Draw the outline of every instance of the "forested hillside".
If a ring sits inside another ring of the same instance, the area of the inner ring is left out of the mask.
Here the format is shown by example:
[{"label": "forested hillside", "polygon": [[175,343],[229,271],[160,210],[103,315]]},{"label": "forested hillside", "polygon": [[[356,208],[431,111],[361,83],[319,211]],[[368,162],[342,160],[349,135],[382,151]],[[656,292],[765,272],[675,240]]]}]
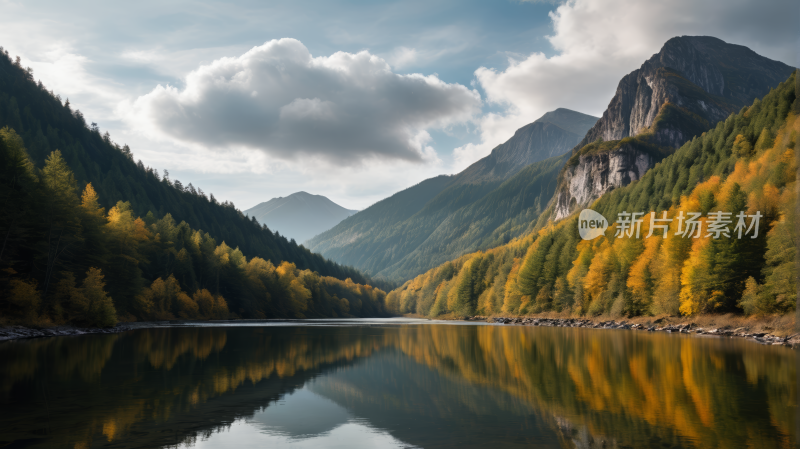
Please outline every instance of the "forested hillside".
[{"label": "forested hillside", "polygon": [[430,267],[453,259],[471,251],[497,247],[533,230],[542,212],[546,209],[548,201],[555,193],[558,175],[569,155],[562,155],[528,165],[521,171],[482,197],[454,210],[447,208],[448,214],[424,214],[429,211],[428,206],[417,216],[413,217],[407,225],[406,235],[420,234],[425,237],[426,223],[432,223],[432,230],[425,240],[399,261],[378,275],[392,275],[395,281],[412,277]]},{"label": "forested hillside", "polygon": [[488,248],[507,242],[529,230],[554,193],[558,173],[566,158],[559,157],[569,151],[596,121],[595,117],[565,109],[557,109],[518,130],[512,138],[497,147],[488,155],[456,175],[432,178],[392,196],[344,220],[340,224],[308,241],[309,247],[334,260],[359,268],[378,278],[400,281],[410,278],[438,264],[475,250]]},{"label": "forested hillside", "polygon": [[258,257],[247,258],[239,249],[217,241],[208,233],[193,228],[184,221],[177,223],[169,213],[159,219],[153,213],[138,218],[129,202],[120,201],[108,211],[100,204],[98,193],[89,182],[81,191],[73,173],[59,150],[52,151],[41,170],[31,163],[22,139],[13,129],[0,128],[0,197],[3,240],[0,255],[0,323],[23,323],[41,325],[65,322],[86,325],[111,326],[119,319],[183,319],[295,317],[378,316],[385,314],[383,306],[384,291],[300,269],[286,260],[276,264]]},{"label": "forested hillside", "polygon": [[[307,269],[344,280],[348,277],[361,284],[368,280],[356,270],[336,264],[269,230],[264,226],[248,218],[231,203],[217,201],[212,194],[208,194],[190,184],[184,186],[179,180],[170,180],[166,171],[162,175],[156,170],[133,160],[134,156],[127,145],[120,146],[112,141],[108,133],[101,134],[96,125],[87,123],[82,113],[35,81],[31,70],[22,67],[17,57],[16,63],[0,47],[0,128],[8,127],[21,136],[33,164],[40,168],[52,151],[58,150],[74,173],[76,181],[81,187],[91,183],[98,194],[100,205],[107,209],[114,207],[118,201],[128,201],[134,216],[144,217],[150,212],[159,219],[169,213],[178,222],[185,221],[194,229],[202,229],[219,241],[239,249],[248,257],[257,256],[278,264],[285,260],[294,263],[301,269]],[[0,222],[0,231],[4,230],[5,223]]]},{"label": "forested hillside", "polygon": [[[793,310],[796,304],[797,178],[796,147],[800,126],[796,71],[768,95],[717,124],[716,128],[695,137],[650,170],[637,181],[606,194],[592,204],[592,209],[602,214],[611,225],[604,235],[590,241],[579,238],[578,218],[575,214],[557,223],[549,222],[538,231],[496,249],[466,255],[417,277],[387,295],[387,306],[391,311],[436,316],[450,311],[461,315],[502,313],[514,315],[547,311],[566,311],[578,315],[628,316],[666,313],[690,315],[714,312],[781,313]],[[640,224],[623,228],[626,213],[642,213]],[[695,217],[695,227],[689,232],[690,217]],[[667,221],[651,222],[652,217]]]},{"label": "forested hillside", "polygon": [[87,127],[82,116],[34,81],[31,73],[2,53],[0,60],[0,139],[0,324],[21,323],[44,325],[64,323],[111,326],[119,319],[316,317],[331,316],[377,316],[385,314],[383,303],[384,292],[369,286],[355,269],[338,266],[248,219],[230,203],[221,204],[192,187],[158,176],[157,172],[134,162],[130,151],[111,142],[108,134],[101,136],[94,126]]}]

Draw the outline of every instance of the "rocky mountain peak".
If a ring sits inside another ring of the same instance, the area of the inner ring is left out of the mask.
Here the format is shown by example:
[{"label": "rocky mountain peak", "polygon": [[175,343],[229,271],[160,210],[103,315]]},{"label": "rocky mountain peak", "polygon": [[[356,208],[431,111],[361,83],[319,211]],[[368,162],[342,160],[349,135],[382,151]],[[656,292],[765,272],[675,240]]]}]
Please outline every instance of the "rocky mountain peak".
[{"label": "rocky mountain peak", "polygon": [[[660,51],[644,62],[640,68],[623,77],[612,100],[601,118],[574,149],[576,151],[599,138],[604,141],[617,140],[650,130],[665,105],[671,103],[684,114],[698,117],[709,122],[703,124],[707,129],[742,107],[761,97],[791,74],[794,69],[787,65],[759,55],[746,47],[726,43],[718,38],[704,36],[682,36],[669,39]],[[656,133],[654,143],[675,148],[696,134],[664,123],[660,134]]]},{"label": "rocky mountain peak", "polygon": [[506,180],[530,164],[566,153],[579,141],[599,118],[564,108],[560,108],[546,113],[535,121],[518,129],[509,140],[493,149],[491,153],[455,176],[453,184],[466,184],[480,182],[497,182]]},{"label": "rocky mountain peak", "polygon": [[[730,44],[714,37],[702,36],[682,36],[669,39],[659,51],[620,81],[615,94],[603,115],[574,149],[572,162],[563,169],[555,199],[555,220],[564,218],[577,208],[588,205],[604,193],[638,179],[654,164],[692,138],[711,128],[726,117],[765,95],[791,74],[795,68],[759,55],[746,47]],[[625,140],[615,145],[603,145],[608,151],[599,152],[588,146],[599,141],[610,143],[635,136],[639,141],[635,146]]]},{"label": "rocky mountain peak", "polygon": [[723,41],[713,38],[683,36],[673,38],[666,42],[660,51],[643,64],[642,69],[647,72],[652,72],[661,67],[672,68],[682,76],[710,94],[722,96],[725,88],[725,80],[719,67],[709,56],[709,50],[719,45],[710,45],[703,43],[708,39],[714,40],[720,44],[725,45]]}]

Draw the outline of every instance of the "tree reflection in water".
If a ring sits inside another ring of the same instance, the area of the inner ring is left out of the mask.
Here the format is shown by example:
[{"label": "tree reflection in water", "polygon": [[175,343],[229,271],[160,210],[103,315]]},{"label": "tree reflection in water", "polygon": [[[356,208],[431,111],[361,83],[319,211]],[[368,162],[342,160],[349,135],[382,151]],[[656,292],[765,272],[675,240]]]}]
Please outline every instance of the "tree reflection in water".
[{"label": "tree reflection in water", "polygon": [[[357,423],[389,437],[386,441],[424,447],[505,445],[559,447],[615,447],[791,447],[795,444],[796,352],[784,347],[765,347],[741,340],[580,329],[436,324],[410,324],[394,326],[177,328],[139,330],[120,335],[65,337],[0,344],[0,410],[0,444],[15,442],[14,447],[156,447],[207,440],[202,446],[215,442],[213,432],[242,424],[312,436],[326,435],[345,425]],[[308,395],[327,400],[336,407],[324,408],[322,403]]]}]

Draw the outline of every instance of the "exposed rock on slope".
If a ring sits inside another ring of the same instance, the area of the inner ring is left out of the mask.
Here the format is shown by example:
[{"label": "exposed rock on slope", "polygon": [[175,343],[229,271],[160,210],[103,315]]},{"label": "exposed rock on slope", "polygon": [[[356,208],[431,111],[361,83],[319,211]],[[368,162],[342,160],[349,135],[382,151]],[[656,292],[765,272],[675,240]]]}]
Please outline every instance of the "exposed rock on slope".
[{"label": "exposed rock on slope", "polygon": [[563,182],[556,198],[556,215],[557,219],[567,215],[577,205],[585,205],[609,191],[615,188],[624,186],[641,178],[653,164],[654,157],[649,153],[642,151],[631,145],[621,145],[620,147],[607,152],[589,155],[580,156],[578,163],[565,166],[563,170]]},{"label": "exposed rock on slope", "polygon": [[762,97],[790,75],[793,68],[785,64],[761,56],[746,47],[727,43],[714,37],[698,36],[674,37],[666,42],[659,53],[655,54],[638,69],[625,76],[620,82],[615,95],[601,118],[588,132],[578,146],[579,148],[600,138],[605,141],[616,140],[641,133],[652,125],[664,105],[670,103],[709,121],[709,127],[758,98]]},{"label": "exposed rock on slope", "polygon": [[[604,193],[639,179],[644,172],[669,153],[693,137],[702,133],[755,99],[761,97],[791,74],[794,69],[787,65],[764,57],[743,46],[728,44],[716,38],[683,36],[671,39],[653,56],[638,69],[625,76],[619,83],[616,93],[602,117],[589,131],[573,151],[573,159],[562,172],[555,200],[554,218],[558,220],[565,217],[578,207],[585,207]],[[606,147],[607,155],[586,146],[599,141],[617,141],[636,135],[638,142],[631,141]],[[644,151],[643,147],[656,147],[656,151]]]}]

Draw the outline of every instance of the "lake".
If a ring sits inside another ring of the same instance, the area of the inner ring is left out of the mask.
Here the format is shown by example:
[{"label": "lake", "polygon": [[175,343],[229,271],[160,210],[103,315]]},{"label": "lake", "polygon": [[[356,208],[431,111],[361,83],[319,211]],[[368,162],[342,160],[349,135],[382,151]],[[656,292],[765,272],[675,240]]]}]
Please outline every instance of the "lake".
[{"label": "lake", "polygon": [[766,448],[795,447],[797,440],[797,354],[791,348],[764,346],[740,339],[634,331],[536,327],[399,319],[297,321],[217,326],[190,326],[135,330],[120,334],[49,338],[0,343],[0,448],[135,448],[182,447],[393,448],[499,447],[582,448]]}]

